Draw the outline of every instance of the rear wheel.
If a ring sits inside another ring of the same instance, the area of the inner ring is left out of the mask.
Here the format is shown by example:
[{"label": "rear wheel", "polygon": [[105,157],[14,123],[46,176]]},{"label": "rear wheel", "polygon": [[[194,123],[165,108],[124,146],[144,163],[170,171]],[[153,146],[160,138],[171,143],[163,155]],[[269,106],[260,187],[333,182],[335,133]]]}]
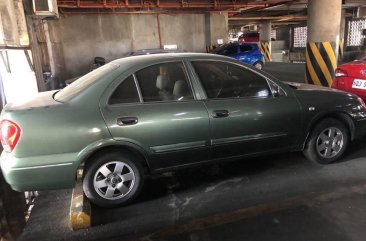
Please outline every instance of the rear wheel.
[{"label": "rear wheel", "polygon": [[115,152],[117,153],[108,153],[100,156],[95,159],[90,161],[90,165],[87,166],[85,170],[86,172],[83,181],[83,189],[85,194],[91,202],[99,206],[106,207],[112,207],[126,204],[134,199],[138,195],[143,183],[143,172],[139,160],[133,160],[132,156],[127,155]]},{"label": "rear wheel", "polygon": [[349,141],[349,134],[348,130],[345,125],[341,122],[335,119],[331,118],[327,118],[318,123],[315,127],[311,133],[307,142],[304,151],[304,155],[309,159],[315,162],[322,164],[328,164],[340,159],[345,151],[348,145]]},{"label": "rear wheel", "polygon": [[254,67],[261,70],[263,67],[263,63],[261,62],[257,62],[253,64]]}]

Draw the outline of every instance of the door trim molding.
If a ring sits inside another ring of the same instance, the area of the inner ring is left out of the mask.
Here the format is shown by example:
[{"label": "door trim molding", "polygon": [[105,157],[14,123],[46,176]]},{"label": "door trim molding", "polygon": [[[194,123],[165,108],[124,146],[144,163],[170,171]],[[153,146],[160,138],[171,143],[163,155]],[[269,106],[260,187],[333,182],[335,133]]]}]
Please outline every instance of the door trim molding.
[{"label": "door trim molding", "polygon": [[175,144],[165,145],[150,147],[151,150],[155,153],[161,153],[166,152],[179,151],[197,148],[200,148],[207,147],[206,142],[207,141],[196,141],[194,142],[177,143]]},{"label": "door trim molding", "polygon": [[287,136],[287,133],[279,132],[270,132],[272,133],[258,134],[248,135],[242,136],[230,137],[226,138],[212,139],[211,141],[211,145],[213,146],[220,145],[229,144],[237,142],[242,142],[256,140],[266,139],[271,138],[275,138],[283,136]]}]

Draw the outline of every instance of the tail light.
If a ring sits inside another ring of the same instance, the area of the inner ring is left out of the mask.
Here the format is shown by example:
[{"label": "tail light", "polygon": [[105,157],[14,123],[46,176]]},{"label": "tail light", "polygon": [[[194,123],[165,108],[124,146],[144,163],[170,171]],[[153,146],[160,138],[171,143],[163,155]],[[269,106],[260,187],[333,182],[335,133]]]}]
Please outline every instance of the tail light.
[{"label": "tail light", "polygon": [[335,77],[341,77],[348,76],[348,74],[345,70],[337,68],[335,71]]},{"label": "tail light", "polygon": [[12,152],[19,140],[21,134],[21,130],[18,124],[15,123],[9,120],[2,120],[0,124],[1,132],[1,143],[4,149],[4,151],[8,152]]},{"label": "tail light", "polygon": [[362,100],[360,97],[357,98],[359,102],[363,107],[365,111],[366,109],[366,105],[364,101],[363,102],[363,98]]}]

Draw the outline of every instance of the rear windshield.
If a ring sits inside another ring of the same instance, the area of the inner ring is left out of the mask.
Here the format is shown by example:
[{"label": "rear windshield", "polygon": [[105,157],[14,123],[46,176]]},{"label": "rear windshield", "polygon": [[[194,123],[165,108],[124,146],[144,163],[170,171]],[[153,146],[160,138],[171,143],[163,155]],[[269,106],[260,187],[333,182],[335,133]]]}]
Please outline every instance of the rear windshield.
[{"label": "rear windshield", "polygon": [[246,33],[242,35],[244,36],[242,37],[259,37],[259,33]]},{"label": "rear windshield", "polygon": [[86,89],[93,84],[102,77],[110,73],[114,70],[118,68],[118,65],[111,63],[109,63],[94,70],[83,76],[79,78],[69,85],[55,94],[54,99],[57,101],[62,102],[66,102],[70,100],[81,92]]}]

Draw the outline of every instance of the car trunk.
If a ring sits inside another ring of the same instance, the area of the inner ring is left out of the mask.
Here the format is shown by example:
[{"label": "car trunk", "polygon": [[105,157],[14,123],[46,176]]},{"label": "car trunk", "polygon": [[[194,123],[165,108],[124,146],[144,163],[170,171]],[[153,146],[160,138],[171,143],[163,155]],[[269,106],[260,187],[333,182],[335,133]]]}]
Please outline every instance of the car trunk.
[{"label": "car trunk", "polygon": [[366,61],[356,61],[340,66],[339,68],[346,71],[349,77],[351,77],[361,79],[366,79]]},{"label": "car trunk", "polygon": [[32,99],[25,102],[17,103],[8,103],[5,107],[3,111],[3,114],[9,112],[11,112],[23,110],[28,110],[36,108],[40,108],[44,107],[45,108],[50,106],[57,105],[61,104],[61,103],[54,100],[53,96],[56,91],[46,91],[48,92],[43,92],[39,93]]},{"label": "car trunk", "polygon": [[366,98],[366,93],[364,89],[353,88],[352,86],[355,79],[357,79],[366,80],[366,61],[364,60],[362,61],[354,61],[340,66],[339,69],[340,69],[347,72],[347,76],[337,78],[337,88],[345,91],[353,93],[359,96],[364,99]]}]

